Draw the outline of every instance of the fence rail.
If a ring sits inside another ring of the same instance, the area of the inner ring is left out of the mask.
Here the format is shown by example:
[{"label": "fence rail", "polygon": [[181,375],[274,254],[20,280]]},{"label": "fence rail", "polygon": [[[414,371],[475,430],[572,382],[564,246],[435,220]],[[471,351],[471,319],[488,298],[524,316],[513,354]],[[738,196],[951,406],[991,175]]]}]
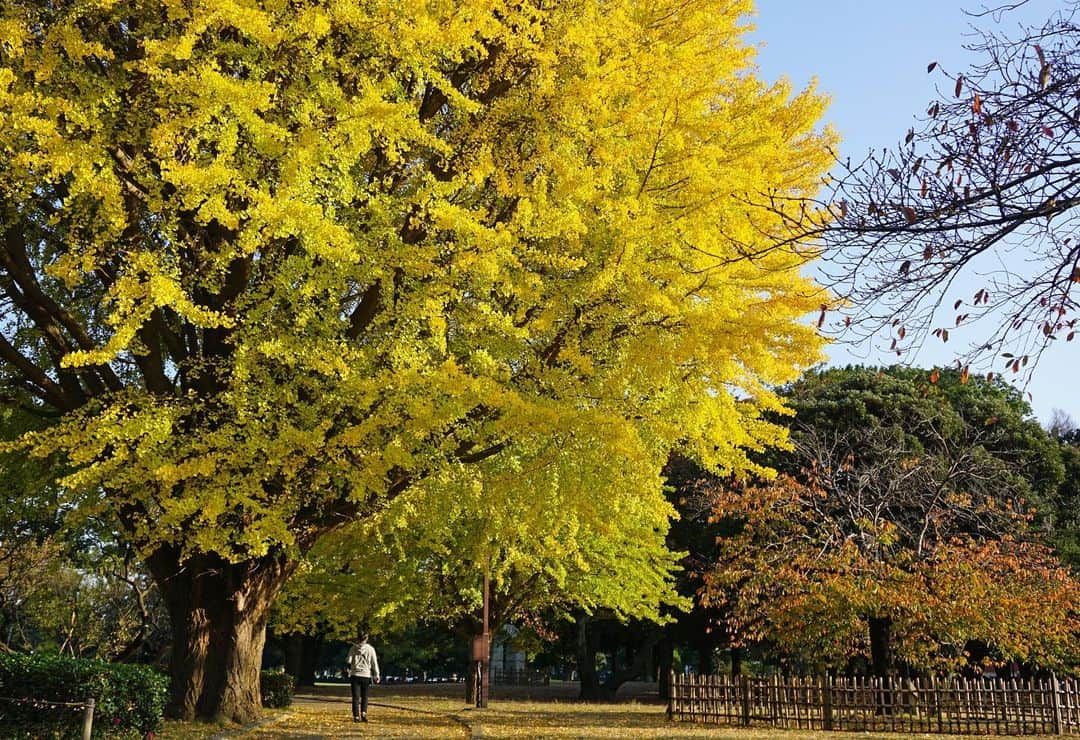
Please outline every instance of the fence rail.
[{"label": "fence rail", "polygon": [[901,678],[759,678],[706,675],[672,675],[668,714],[672,720],[803,729],[965,734],[1080,734],[1080,686],[1076,680],[1040,679],[1034,680]]},{"label": "fence rail", "polygon": [[81,734],[82,740],[90,740],[93,729],[93,722],[96,703],[95,699],[91,697],[86,702],[65,702],[46,699],[27,697],[0,697],[0,722],[4,719],[3,705],[23,706],[42,711],[58,711],[73,710],[81,714]]}]

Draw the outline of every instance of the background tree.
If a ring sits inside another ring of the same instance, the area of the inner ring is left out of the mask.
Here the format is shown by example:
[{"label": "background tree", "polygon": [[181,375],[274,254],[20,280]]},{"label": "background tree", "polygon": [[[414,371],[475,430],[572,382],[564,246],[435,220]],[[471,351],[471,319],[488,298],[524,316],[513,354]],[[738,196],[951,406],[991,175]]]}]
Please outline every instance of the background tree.
[{"label": "background tree", "polygon": [[[0,491],[4,491],[6,506],[0,513],[0,649],[49,651],[110,659],[152,658],[161,650],[161,632],[169,628],[153,584],[130,548],[118,546],[109,527],[98,519],[80,519],[82,526],[69,525],[70,508],[61,505],[61,493],[54,483],[56,459],[33,459],[16,453],[0,453]],[[45,428],[51,420],[34,415],[17,403],[0,408],[0,439],[11,439],[31,430]]]},{"label": "background tree", "polygon": [[760,417],[779,403],[767,385],[788,380],[818,357],[819,339],[799,318],[822,300],[799,270],[813,252],[785,242],[790,228],[766,208],[745,209],[730,194],[764,189],[806,199],[819,185],[830,137],[813,130],[824,102],[811,91],[794,96],[784,84],[767,87],[746,71],[753,52],[740,38],[749,2],[584,2],[573,6],[492,2],[416,6],[214,0],[49,3],[13,0],[0,9],[0,351],[5,389],[29,395],[59,422],[21,441],[35,455],[60,455],[70,473],[60,480],[63,506],[113,517],[124,542],[142,554],[169,611],[173,631],[171,713],[177,716],[249,720],[259,709],[258,671],[270,604],[303,555],[326,532],[367,516],[413,484],[521,445],[574,437],[600,472],[629,459],[651,474],[634,485],[644,500],[661,496],[658,470],[677,445],[708,467],[750,467],[745,451],[779,441],[783,431]]},{"label": "background tree", "polygon": [[[927,70],[941,78],[940,94],[897,146],[872,152],[863,160],[837,162],[828,203],[829,222],[779,196],[769,199],[774,209],[823,238],[828,256],[824,268],[837,292],[851,300],[844,323],[861,337],[887,330],[898,353],[931,336],[946,342],[969,326],[970,348],[961,354],[988,370],[1020,372],[1054,340],[1072,341],[1076,326],[1076,286],[1080,279],[1080,243],[1076,236],[1080,207],[1080,125],[1075,108],[1080,89],[1080,31],[1075,0],[1068,0],[1041,26],[1028,26],[1008,35],[989,25],[989,10],[975,20],[984,27],[966,47],[977,59],[967,70],[948,71],[932,61]],[[1002,28],[1014,18],[1007,6],[992,14]]]},{"label": "background tree", "polygon": [[741,634],[768,640],[801,667],[845,667],[852,656],[866,655],[875,674],[884,675],[899,662],[919,668],[965,661],[970,642],[979,641],[998,658],[1058,665],[1076,660],[1074,640],[1080,589],[1031,527],[1035,502],[1062,480],[1060,456],[1015,390],[999,381],[963,380],[960,372],[942,371],[937,385],[915,370],[855,368],[814,373],[790,387],[793,450],[776,463],[786,474],[771,485],[716,487],[717,515],[742,525],[737,535],[719,539],[716,567],[706,578],[714,599],[728,601]]},{"label": "background tree", "polygon": [[[532,625],[543,619],[557,622],[572,616],[582,625],[597,611],[614,621],[664,621],[666,613],[686,606],[673,587],[679,554],[667,550],[664,534],[673,511],[664,499],[644,498],[633,486],[645,472],[634,470],[632,460],[603,476],[581,464],[590,460],[570,439],[525,457],[512,450],[468,471],[468,475],[427,479],[401,495],[380,515],[341,530],[323,539],[311,552],[306,567],[289,582],[275,610],[275,631],[309,632],[316,629],[346,640],[361,622],[385,635],[404,632],[421,623],[442,623],[455,631],[463,646],[481,632],[482,578],[486,571],[491,581],[491,631],[506,623]],[[583,681],[583,698],[605,698],[627,679],[615,675],[605,688]]]},{"label": "background tree", "polygon": [[666,626],[658,655],[660,694],[667,697],[669,672],[673,668],[677,650],[685,665],[691,655],[696,656],[696,669],[701,674],[712,674],[718,671],[717,650],[728,649],[730,669],[733,677],[742,673],[742,647],[730,631],[734,624],[727,611],[735,596],[735,589],[731,593],[731,599],[705,599],[704,576],[715,563],[717,538],[733,534],[732,521],[715,517],[712,487],[724,484],[718,476],[712,475],[685,457],[672,456],[665,469],[669,500],[678,512],[678,518],[673,523],[668,535],[668,548],[683,554],[676,583],[679,593],[689,600],[691,609],[673,614],[674,621]]},{"label": "background tree", "polygon": [[1054,544],[1061,558],[1074,569],[1080,567],[1080,431],[1071,417],[1059,409],[1055,409],[1047,429],[1048,433],[1058,441],[1065,473],[1063,482],[1051,500],[1053,518],[1052,531]]}]

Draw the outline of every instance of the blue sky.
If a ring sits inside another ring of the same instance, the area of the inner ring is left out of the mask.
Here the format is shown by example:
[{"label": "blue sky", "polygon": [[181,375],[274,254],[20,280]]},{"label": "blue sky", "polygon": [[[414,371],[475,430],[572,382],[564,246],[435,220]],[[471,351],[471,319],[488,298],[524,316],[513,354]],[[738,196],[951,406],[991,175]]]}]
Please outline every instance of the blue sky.
[{"label": "blue sky", "polygon": [[[894,146],[935,95],[934,82],[942,77],[925,73],[928,62],[936,61],[949,71],[961,71],[976,57],[962,49],[974,23],[998,25],[1004,31],[1016,29],[1021,21],[1040,23],[1063,4],[1059,1],[1031,0],[1024,7],[1002,17],[999,25],[990,16],[975,20],[962,11],[986,8],[985,3],[920,0],[893,2],[881,0],[758,0],[753,41],[760,45],[758,56],[760,76],[770,81],[786,75],[799,89],[816,77],[819,89],[833,99],[825,117],[842,135],[841,155],[857,159],[869,149]],[[1069,376],[1070,362],[1076,362],[1078,349],[1072,344],[1059,343],[1046,352],[1025,388],[1038,418],[1047,421],[1053,408],[1061,408],[1080,422],[1080,379]],[[890,363],[897,358],[873,347],[832,346],[829,353],[834,362]],[[928,343],[913,360],[920,365],[951,364],[956,348]]]}]

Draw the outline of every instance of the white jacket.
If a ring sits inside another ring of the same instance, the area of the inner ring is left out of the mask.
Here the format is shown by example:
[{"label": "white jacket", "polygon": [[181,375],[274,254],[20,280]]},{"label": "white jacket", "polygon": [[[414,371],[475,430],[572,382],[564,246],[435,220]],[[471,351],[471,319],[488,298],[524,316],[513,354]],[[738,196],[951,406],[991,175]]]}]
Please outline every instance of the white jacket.
[{"label": "white jacket", "polygon": [[377,680],[380,676],[376,653],[373,647],[366,642],[352,644],[347,657],[347,671],[350,676],[373,678]]}]

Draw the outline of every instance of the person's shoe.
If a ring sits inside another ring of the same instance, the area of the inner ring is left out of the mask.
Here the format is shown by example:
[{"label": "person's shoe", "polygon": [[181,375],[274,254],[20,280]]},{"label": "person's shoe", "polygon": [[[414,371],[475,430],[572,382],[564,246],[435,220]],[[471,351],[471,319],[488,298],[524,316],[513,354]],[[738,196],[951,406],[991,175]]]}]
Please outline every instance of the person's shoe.
[{"label": "person's shoe", "polygon": [[355,723],[357,723],[361,721],[361,719],[360,717],[356,717],[354,716],[352,720]]},{"label": "person's shoe", "polygon": [[368,719],[365,713],[361,717],[360,721],[365,723],[368,722]]}]

